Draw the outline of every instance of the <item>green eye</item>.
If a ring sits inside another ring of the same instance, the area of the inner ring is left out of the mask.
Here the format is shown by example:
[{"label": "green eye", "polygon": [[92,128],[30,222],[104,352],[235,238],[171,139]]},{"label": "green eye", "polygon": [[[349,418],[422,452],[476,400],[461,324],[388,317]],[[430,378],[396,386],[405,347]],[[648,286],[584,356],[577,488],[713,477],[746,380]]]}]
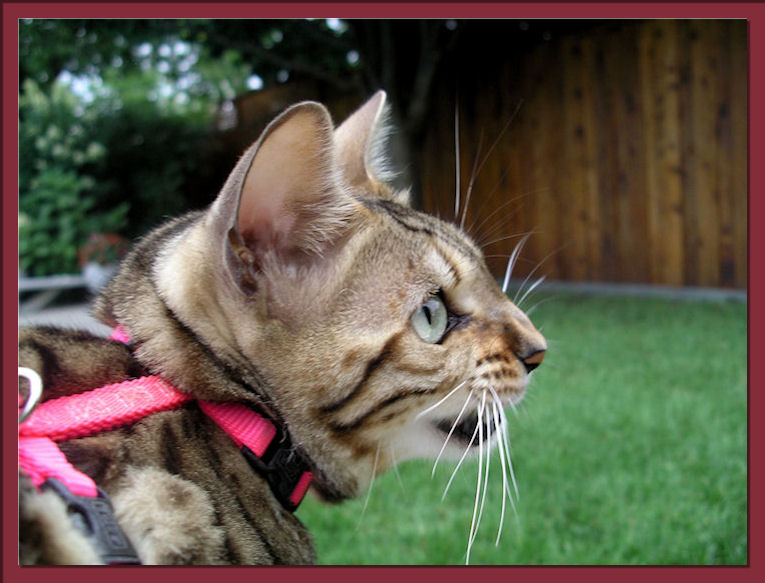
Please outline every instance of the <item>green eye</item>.
[{"label": "green eye", "polygon": [[411,322],[415,330],[422,340],[428,343],[436,343],[441,340],[446,330],[448,319],[447,311],[442,301],[437,297],[432,297],[414,312],[411,318]]}]

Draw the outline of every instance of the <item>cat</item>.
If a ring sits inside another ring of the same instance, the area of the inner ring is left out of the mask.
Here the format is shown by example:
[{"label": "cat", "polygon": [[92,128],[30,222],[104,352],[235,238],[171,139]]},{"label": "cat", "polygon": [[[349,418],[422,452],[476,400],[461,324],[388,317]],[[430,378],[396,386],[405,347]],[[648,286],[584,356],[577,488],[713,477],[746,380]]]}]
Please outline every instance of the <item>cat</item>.
[{"label": "cat", "polygon": [[[458,226],[410,208],[407,191],[393,190],[383,150],[388,130],[386,95],[380,90],[335,130],[326,107],[314,102],[298,103],[278,116],[239,160],[210,208],[174,219],[140,239],[94,304],[94,312],[104,323],[127,331],[129,344],[55,328],[21,329],[19,335],[19,363],[40,373],[44,401],[144,375],[158,375],[193,398],[177,409],[156,413],[128,426],[60,443],[60,448],[75,467],[93,478],[111,500],[116,519],[143,564],[311,564],[317,560],[309,533],[232,440],[201,410],[201,401],[246,403],[259,410],[287,435],[313,474],[310,491],[324,501],[335,502],[362,494],[374,477],[402,460],[445,455],[456,458],[499,442],[504,467],[504,406],[521,401],[532,370],[542,362],[547,344],[525,314],[508,299],[486,267],[481,251]],[[99,563],[98,544],[74,527],[58,494],[36,489],[20,471],[20,562],[25,563]]]}]

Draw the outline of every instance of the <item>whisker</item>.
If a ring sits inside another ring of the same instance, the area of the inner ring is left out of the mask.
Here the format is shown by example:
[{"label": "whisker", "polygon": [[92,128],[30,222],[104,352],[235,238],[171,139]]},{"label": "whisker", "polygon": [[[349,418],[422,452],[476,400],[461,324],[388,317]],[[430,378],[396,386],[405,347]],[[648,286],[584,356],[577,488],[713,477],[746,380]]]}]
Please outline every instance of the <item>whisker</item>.
[{"label": "whisker", "polygon": [[[464,227],[464,222],[473,181],[480,172],[484,165],[488,160],[494,150],[520,110],[523,100],[519,100],[515,110],[509,118],[487,151],[480,164],[475,170],[475,163],[471,178],[470,185],[468,188],[465,205],[465,209],[463,209],[463,215],[460,227]],[[483,131],[479,140],[479,145],[477,149],[476,160],[477,161],[480,155],[480,147],[483,137]]]},{"label": "whisker", "polygon": [[[538,306],[547,302],[548,301],[555,299],[559,299],[561,297],[559,296],[550,296],[539,301],[530,308],[525,312],[528,317]],[[539,331],[541,332],[543,327],[544,326],[540,326]]]},{"label": "whisker", "polygon": [[549,258],[558,253],[568,246],[568,244],[564,244],[549,253],[541,260],[537,264],[524,279],[520,285],[516,293],[516,297],[519,295],[524,286],[527,282],[533,275]]},{"label": "whisker", "polygon": [[497,254],[485,254],[484,257],[485,259],[500,258],[504,259],[508,259],[510,255],[510,253],[499,253]]},{"label": "whisker", "polygon": [[483,470],[483,424],[482,415],[485,404],[486,393],[484,389],[482,396],[482,401],[477,411],[477,418],[478,420],[476,428],[478,432],[479,439],[478,443],[479,451],[479,457],[478,470],[475,500],[473,514],[467,548],[466,557],[466,564],[469,564],[470,553],[475,536],[477,532],[476,518],[478,514],[479,499],[481,494],[481,482]]},{"label": "whisker", "polygon": [[376,474],[376,470],[378,462],[380,450],[380,444],[378,443],[371,476],[370,483],[367,494],[359,519],[359,521],[356,528],[357,532],[360,527],[368,505],[371,495]]},{"label": "whisker", "polygon": [[395,457],[395,451],[391,446],[388,450],[392,460],[393,464],[393,470],[396,476],[398,482],[402,490],[402,492],[406,492],[406,489],[403,483],[403,481],[399,472],[398,467],[397,461]]},{"label": "whisker", "polygon": [[516,233],[514,234],[508,235],[494,239],[488,242],[481,245],[482,249],[489,246],[500,242],[518,237],[524,236],[524,233]]},{"label": "whisker", "polygon": [[511,274],[517,260],[517,258],[523,246],[528,239],[532,233],[527,233],[516,245],[508,261],[508,262],[502,288],[503,293],[506,294],[510,279]]},{"label": "whisker", "polygon": [[[558,252],[560,248],[549,253],[540,261],[538,263],[531,271],[526,277],[521,284],[517,292],[515,297],[516,299],[523,287],[533,275],[544,263],[548,259],[554,254]],[[516,303],[514,298],[513,302]]]},{"label": "whisker", "polygon": [[449,397],[466,384],[467,379],[459,384],[453,389],[445,396],[436,403],[434,405],[430,406],[415,416],[415,421],[421,417],[439,406],[449,398]]},{"label": "whisker", "polygon": [[478,432],[478,425],[477,425],[465,450],[453,472],[449,480],[442,496],[442,500],[444,499],[453,480],[462,463],[470,450]]},{"label": "whisker", "polygon": [[[504,409],[501,405],[501,400],[492,387],[488,387],[498,401],[499,402],[498,411],[500,415],[500,424],[502,429],[501,434],[502,439],[497,441],[500,447],[504,447],[508,468],[515,493],[515,499],[514,500],[508,488],[507,493],[515,512],[515,501],[519,499],[519,493],[512,465],[510,446],[508,440],[508,424]],[[511,401],[510,403],[517,415],[517,411]]]},{"label": "whisker", "polygon": [[[459,422],[460,419],[471,399],[474,390],[471,389],[455,421],[450,430],[434,463],[433,468],[431,474],[431,478],[434,476],[437,465],[441,457],[450,438]],[[445,497],[446,492],[445,490],[444,495]]]},{"label": "whisker", "polygon": [[[503,441],[508,462],[508,468],[510,473],[511,481],[515,495],[515,500],[519,501],[519,491],[513,468],[510,447],[508,432],[508,425],[506,417],[502,408],[499,409],[503,428]],[[509,498],[513,501],[513,507],[515,510],[515,503],[512,497]]]},{"label": "whisker", "polygon": [[469,207],[469,203],[475,179],[480,168],[476,169],[483,141],[483,131],[481,131],[477,147],[477,151],[472,170],[471,171],[471,175],[466,192],[465,202],[460,223],[460,228],[464,228],[464,224]]},{"label": "whisker", "polygon": [[[496,238],[502,233],[507,233],[511,219],[521,215],[524,209],[524,203],[518,202],[516,207],[509,211],[504,215],[498,218],[491,225],[480,232],[476,231],[474,236],[476,243],[482,250],[504,240],[503,238]],[[465,231],[472,234],[474,231]]]},{"label": "whisker", "polygon": [[520,307],[526,297],[537,287],[546,279],[546,275],[543,275],[534,282],[523,295],[518,302],[513,302]]},{"label": "whisker", "polygon": [[[477,225],[474,223],[470,225],[466,231],[469,233],[478,233],[483,225],[496,214],[509,205],[517,202],[522,199],[538,194],[542,192],[549,191],[549,187],[542,187],[544,188],[532,189],[520,194],[518,194],[495,209],[488,215]],[[502,180],[506,177],[509,172],[510,168],[506,168],[503,172],[498,183],[491,192],[488,198],[485,199],[482,197],[483,204],[486,205],[497,190],[501,184]],[[499,226],[503,226],[503,222],[500,222]],[[493,226],[491,230],[494,230]]]},{"label": "whisker", "polygon": [[[503,204],[492,212],[489,216],[484,218],[479,226],[476,227],[477,218],[464,230],[471,235],[478,233],[481,225],[483,225],[489,218],[497,213],[502,208],[515,201],[518,197],[514,197],[513,199]],[[496,184],[487,196],[482,198],[482,205],[487,206],[502,184],[509,173],[510,169],[509,167],[504,169]]]},{"label": "whisker", "polygon": [[459,100],[457,96],[455,104],[455,128],[454,132],[455,136],[455,155],[456,159],[455,172],[455,181],[456,185],[455,192],[455,205],[454,218],[456,223],[457,216],[459,218],[460,196],[460,157],[459,110]]},{"label": "whisker", "polygon": [[492,418],[498,438],[498,448],[502,472],[502,477],[503,481],[501,514],[500,519],[495,546],[498,546],[503,528],[505,512],[506,512],[506,498],[504,494],[507,490],[507,473],[504,454],[504,449],[499,442],[501,435],[497,399],[496,393],[493,388],[491,390],[493,395],[492,400]]},{"label": "whisker", "polygon": [[[488,489],[488,481],[490,473],[490,462],[491,458],[490,441],[490,435],[486,435],[486,460],[484,478],[483,491],[481,499],[481,504],[477,521],[476,530],[473,536],[474,540],[476,536],[480,525],[485,504],[486,496]],[[486,400],[486,392],[484,389],[483,396],[482,408],[484,419],[485,419],[488,412],[485,402]],[[479,433],[483,433],[484,428],[482,427]]]}]

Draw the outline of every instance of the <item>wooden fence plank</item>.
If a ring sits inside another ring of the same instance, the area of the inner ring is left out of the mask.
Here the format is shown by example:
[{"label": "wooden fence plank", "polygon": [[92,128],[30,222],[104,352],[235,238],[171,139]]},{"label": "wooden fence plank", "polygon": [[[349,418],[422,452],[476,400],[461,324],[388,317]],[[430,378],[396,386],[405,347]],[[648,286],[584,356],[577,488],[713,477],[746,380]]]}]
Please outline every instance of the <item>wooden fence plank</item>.
[{"label": "wooden fence plank", "polygon": [[567,104],[564,113],[563,133],[564,137],[564,170],[563,175],[566,179],[566,188],[560,193],[562,201],[566,201],[565,208],[567,246],[564,251],[571,267],[571,279],[578,281],[587,280],[588,262],[588,224],[586,154],[588,133],[591,129],[585,125],[586,109],[583,97],[584,90],[582,81],[583,59],[583,47],[580,39],[568,37],[561,42],[564,90],[564,100]]},{"label": "wooden fence plank", "polygon": [[716,31],[718,51],[715,51],[717,88],[715,99],[715,133],[718,163],[717,182],[715,189],[718,206],[719,243],[718,254],[718,280],[725,287],[733,287],[735,279],[735,261],[733,235],[733,207],[730,192],[732,188],[734,161],[732,157],[731,88],[731,62],[730,58],[731,40],[730,22],[722,22],[716,27],[708,24],[704,27]]},{"label": "wooden fence plank", "polygon": [[697,212],[699,227],[699,239],[696,246],[698,255],[698,280],[692,283],[705,286],[716,285],[719,281],[719,264],[718,260],[719,242],[719,207],[717,179],[720,168],[715,131],[717,110],[717,90],[719,75],[717,56],[716,31],[718,26],[710,27],[703,21],[691,21],[691,30],[694,38],[691,46],[692,66],[693,116],[693,144],[696,154],[696,162],[691,169],[698,175],[696,184]]},{"label": "wooden fence plank", "polygon": [[[539,271],[554,279],[713,286],[746,287],[747,278],[747,98],[746,21],[663,21],[615,22],[525,47],[523,54],[508,55],[499,75],[475,68],[463,77],[478,89],[464,92],[460,106],[462,133],[461,177],[463,198],[475,156],[482,156],[517,105],[516,95],[523,96],[523,108],[478,175],[466,223],[480,226],[476,235],[485,241],[516,233],[536,231],[515,274],[523,277],[549,253],[555,253]],[[453,203],[453,171],[453,114],[439,105],[428,139],[424,164],[427,208],[441,210]],[[486,254],[507,257],[518,238],[493,244]],[[503,275],[505,259],[490,257],[490,266],[497,275]],[[522,199],[502,210],[501,206],[519,195]],[[480,155],[477,147],[481,130],[485,135]]]},{"label": "wooden fence plank", "polygon": [[[618,199],[616,224],[617,234],[613,236],[618,241],[616,257],[618,270],[611,280],[625,282],[650,282],[650,257],[645,251],[647,238],[647,219],[646,176],[644,172],[635,172],[636,168],[645,168],[645,150],[641,147],[643,142],[643,103],[637,59],[638,45],[638,29],[634,26],[626,26],[614,34],[610,35],[606,42],[606,54],[609,64],[607,70],[608,78],[619,80],[616,85],[606,84],[614,95],[615,111],[612,141],[605,147],[616,152],[617,158],[614,180]],[[625,63],[624,52],[633,55],[633,60]]]},{"label": "wooden fence plank", "polygon": [[687,20],[678,22],[678,33],[680,41],[678,54],[679,78],[681,89],[679,114],[682,134],[681,149],[683,164],[681,175],[684,193],[684,242],[685,252],[684,281],[696,283],[700,280],[700,266],[703,259],[701,244],[703,227],[700,221],[699,208],[699,175],[696,170],[701,154],[697,145],[698,135],[698,120],[694,114],[696,110],[696,102],[693,81],[693,68],[692,47],[700,41],[693,21]]},{"label": "wooden fence plank", "polygon": [[745,288],[748,280],[747,250],[748,236],[748,202],[747,198],[748,188],[748,106],[747,102],[748,56],[748,23],[743,20],[731,21],[731,52],[730,56],[731,88],[732,150],[731,148],[732,180],[729,195],[732,203],[735,268],[734,287]]}]

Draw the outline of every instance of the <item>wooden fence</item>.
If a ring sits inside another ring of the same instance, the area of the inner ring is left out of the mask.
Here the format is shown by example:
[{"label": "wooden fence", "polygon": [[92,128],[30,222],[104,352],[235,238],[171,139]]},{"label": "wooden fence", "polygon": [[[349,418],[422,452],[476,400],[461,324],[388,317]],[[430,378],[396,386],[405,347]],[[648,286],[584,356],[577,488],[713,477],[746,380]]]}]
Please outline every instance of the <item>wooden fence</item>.
[{"label": "wooden fence", "polygon": [[[536,273],[560,280],[623,282],[746,288],[747,282],[747,27],[745,20],[611,22],[513,51],[492,71],[478,63],[459,69],[460,180],[462,201],[474,176],[470,205],[464,221],[479,242],[490,243],[484,248],[493,270],[499,275],[519,235],[532,231],[515,275],[524,276],[542,262]],[[453,215],[455,186],[454,119],[454,82],[446,79],[438,91],[441,95],[426,142],[423,160],[423,200],[426,208],[448,218]]]}]

